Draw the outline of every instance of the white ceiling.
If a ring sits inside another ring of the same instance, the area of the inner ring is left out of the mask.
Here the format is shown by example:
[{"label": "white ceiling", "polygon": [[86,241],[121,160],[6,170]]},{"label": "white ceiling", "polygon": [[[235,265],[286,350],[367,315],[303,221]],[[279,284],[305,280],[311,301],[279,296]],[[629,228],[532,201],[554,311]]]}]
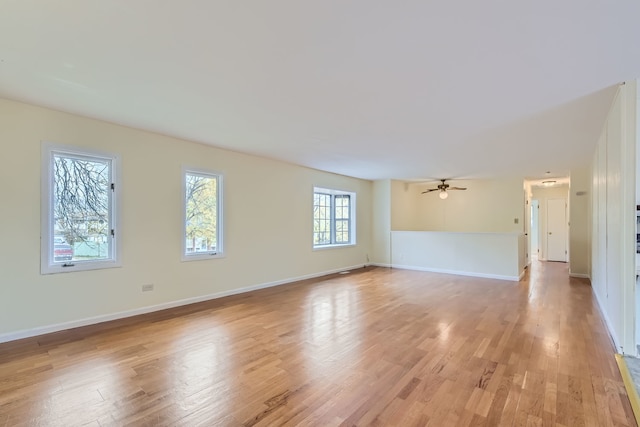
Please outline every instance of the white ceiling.
[{"label": "white ceiling", "polygon": [[589,161],[618,83],[640,77],[640,3],[636,0],[543,0],[524,2],[501,0],[437,2],[429,1],[328,0],[313,2],[286,0],[258,1],[166,0],[0,0],[0,97],[19,100],[243,152],[252,153],[328,171],[369,179],[478,178],[512,175],[542,178],[547,170],[557,177]]}]

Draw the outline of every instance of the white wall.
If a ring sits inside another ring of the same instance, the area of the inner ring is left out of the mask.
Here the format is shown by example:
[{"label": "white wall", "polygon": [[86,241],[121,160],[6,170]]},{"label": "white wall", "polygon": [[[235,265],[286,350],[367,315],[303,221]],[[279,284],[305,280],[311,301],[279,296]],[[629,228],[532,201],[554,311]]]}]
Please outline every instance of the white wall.
[{"label": "white wall", "polygon": [[523,233],[474,233],[452,232],[404,231],[392,231],[392,263],[394,267],[499,279],[503,280],[518,281],[525,268],[525,241]]},{"label": "white wall", "polygon": [[[371,251],[372,183],[233,152],[7,100],[0,100],[0,134],[4,160],[0,169],[1,194],[0,203],[0,339],[10,339],[43,330],[53,325],[110,315],[257,286],[325,273],[364,264]],[[117,153],[122,157],[122,196],[121,200],[122,268],[40,276],[40,160],[41,140]],[[225,259],[181,263],[181,169],[183,165],[218,171],[224,173]],[[312,246],[312,193],[314,185],[357,192],[357,246],[313,251]],[[155,291],[142,293],[141,284],[155,284]]]},{"label": "white wall", "polygon": [[[540,260],[547,260],[547,228],[546,224],[547,220],[547,201],[550,199],[565,199],[568,204],[569,189],[569,185],[560,185],[552,187],[532,187],[532,200],[539,200],[539,216],[538,214],[539,226],[538,230],[539,232],[538,240],[539,246],[539,251],[538,256]],[[567,244],[569,239],[568,240],[569,232],[567,235]],[[569,215],[567,215],[567,220],[569,219]],[[566,214],[570,214],[568,210]]]},{"label": "white wall", "polygon": [[636,82],[636,205],[640,205],[640,149],[637,148],[640,147],[640,132],[637,127],[640,126],[640,107],[638,107],[640,104],[640,78]]},{"label": "white wall", "polygon": [[620,86],[612,105],[595,152],[592,167],[592,266],[591,275],[593,289],[617,348],[621,353],[636,354],[634,333],[635,321],[635,201],[636,85],[634,81]]},{"label": "white wall", "polygon": [[[525,197],[522,178],[509,178],[492,180],[462,180],[449,182],[453,186],[467,187],[467,191],[450,191],[447,200],[441,200],[436,192],[420,194],[427,189],[434,188],[435,184],[421,184],[393,185],[392,190],[392,203],[402,199],[402,204],[394,205],[392,212],[392,230],[452,231],[457,232],[525,232],[524,209]],[[415,209],[415,215],[409,218],[404,210]],[[513,220],[517,218],[517,225]]]}]

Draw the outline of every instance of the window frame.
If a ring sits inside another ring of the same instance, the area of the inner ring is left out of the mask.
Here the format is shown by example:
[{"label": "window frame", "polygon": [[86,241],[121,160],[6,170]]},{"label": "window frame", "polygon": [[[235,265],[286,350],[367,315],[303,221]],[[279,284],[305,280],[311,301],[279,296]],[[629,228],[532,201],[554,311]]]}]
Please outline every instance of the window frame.
[{"label": "window frame", "polygon": [[[182,221],[181,230],[181,260],[184,262],[223,258],[225,257],[224,248],[224,209],[223,211],[224,187],[223,183],[224,179],[222,172],[198,168],[182,167],[182,178],[181,217]],[[187,236],[186,211],[187,205],[187,197],[186,190],[188,174],[201,176],[211,178],[216,178],[216,212],[217,216],[216,225],[216,252],[209,251],[187,254],[187,246],[186,242]]]},{"label": "window frame", "polygon": [[[44,141],[41,148],[41,213],[40,246],[41,254],[40,271],[42,275],[113,268],[121,267],[120,234],[119,230],[120,218],[120,165],[121,161],[119,155],[96,150],[89,148],[58,144]],[[56,155],[68,156],[83,159],[101,161],[108,161],[110,165],[110,178],[112,190],[109,196],[109,210],[108,214],[109,228],[111,232],[108,258],[96,260],[84,260],[68,262],[54,260],[54,240],[55,236],[54,213],[54,186],[55,182],[54,171],[54,159]]]},{"label": "window frame", "polygon": [[[312,242],[313,250],[319,250],[348,247],[356,245],[356,193],[351,191],[340,190],[314,186],[312,197],[312,213],[311,217],[312,227]],[[315,244],[315,194],[330,195],[330,218],[329,222],[330,230],[330,238],[331,242],[326,244]],[[349,216],[348,220],[349,228],[349,241],[342,243],[336,243],[336,225],[338,221],[345,221],[342,218],[338,220],[335,215],[336,207],[336,196],[349,196]]]}]

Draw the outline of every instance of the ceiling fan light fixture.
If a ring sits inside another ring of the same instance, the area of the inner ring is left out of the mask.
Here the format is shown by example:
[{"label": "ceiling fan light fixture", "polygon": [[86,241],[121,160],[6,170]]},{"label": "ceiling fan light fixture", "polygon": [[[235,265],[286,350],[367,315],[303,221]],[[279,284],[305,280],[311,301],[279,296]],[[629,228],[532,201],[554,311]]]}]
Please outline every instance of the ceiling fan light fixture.
[{"label": "ceiling fan light fixture", "polygon": [[453,186],[453,187],[446,183],[446,179],[441,179],[441,184],[437,185],[436,188],[431,188],[424,191],[420,194],[424,194],[439,191],[439,198],[443,200],[448,198],[448,190],[466,190],[466,187],[461,187]]}]

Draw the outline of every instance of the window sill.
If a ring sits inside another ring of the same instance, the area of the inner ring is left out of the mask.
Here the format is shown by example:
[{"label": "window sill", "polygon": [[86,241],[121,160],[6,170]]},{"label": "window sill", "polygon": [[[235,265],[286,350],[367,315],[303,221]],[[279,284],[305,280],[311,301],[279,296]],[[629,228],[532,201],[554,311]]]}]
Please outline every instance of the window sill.
[{"label": "window sill", "polygon": [[183,253],[181,261],[184,262],[196,261],[209,260],[214,259],[225,258],[225,257],[224,253],[201,253],[203,254],[185,255]]},{"label": "window sill", "polygon": [[41,275],[57,274],[62,273],[69,273],[83,271],[100,270],[105,269],[118,268],[122,267],[121,262],[116,260],[106,260],[102,261],[68,261],[69,266],[63,268],[63,264],[45,265],[41,265]]},{"label": "window sill", "polygon": [[357,243],[349,243],[347,244],[336,244],[326,245],[314,246],[313,249],[314,251],[319,250],[334,249],[338,248],[355,247]]}]

